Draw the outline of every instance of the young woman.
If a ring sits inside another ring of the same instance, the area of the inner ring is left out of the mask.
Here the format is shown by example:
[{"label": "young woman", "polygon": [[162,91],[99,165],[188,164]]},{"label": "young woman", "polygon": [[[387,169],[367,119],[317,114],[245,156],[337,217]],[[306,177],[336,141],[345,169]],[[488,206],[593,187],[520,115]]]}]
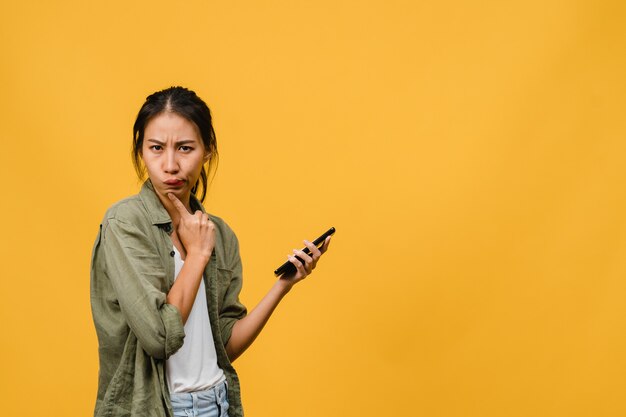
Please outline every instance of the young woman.
[{"label": "young woman", "polygon": [[242,284],[242,270],[237,237],[221,218],[206,213],[201,203],[206,195],[208,173],[217,156],[216,140],[209,108],[193,91],[177,86],[149,95],[139,112],[134,125],[133,160],[139,176],[148,175],[139,194],[115,203],[105,214],[93,249],[91,273],[91,306],[99,343],[100,370],[95,416],[242,416],[239,381],[231,363],[251,345],[280,301],[294,285],[310,274],[329,245],[330,236],[320,249],[306,240],[311,256],[297,250],[289,258],[296,268],[296,273],[277,280],[267,294],[249,314],[238,298]]}]

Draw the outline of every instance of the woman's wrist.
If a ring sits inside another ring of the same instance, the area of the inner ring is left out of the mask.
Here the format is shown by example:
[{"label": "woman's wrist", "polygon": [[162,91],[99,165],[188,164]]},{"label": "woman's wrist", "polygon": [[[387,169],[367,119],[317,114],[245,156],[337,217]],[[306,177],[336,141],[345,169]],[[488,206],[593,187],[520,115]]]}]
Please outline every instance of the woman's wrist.
[{"label": "woman's wrist", "polygon": [[185,261],[186,262],[190,261],[200,263],[206,266],[208,263],[210,259],[210,253],[208,254],[199,251],[197,252],[188,252]]},{"label": "woman's wrist", "polygon": [[286,295],[292,288],[294,284],[294,283],[287,279],[281,278],[280,278],[275,282],[274,286],[279,292],[282,296]]}]

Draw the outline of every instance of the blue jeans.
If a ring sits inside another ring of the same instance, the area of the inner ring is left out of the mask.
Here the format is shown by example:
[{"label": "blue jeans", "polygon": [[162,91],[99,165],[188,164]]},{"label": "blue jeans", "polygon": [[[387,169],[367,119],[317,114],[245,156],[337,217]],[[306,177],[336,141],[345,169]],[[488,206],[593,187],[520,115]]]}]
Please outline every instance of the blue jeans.
[{"label": "blue jeans", "polygon": [[187,393],[170,393],[172,407],[174,412],[174,416],[179,417],[228,417],[228,411],[229,405],[227,395],[227,386],[225,381],[207,390]]}]

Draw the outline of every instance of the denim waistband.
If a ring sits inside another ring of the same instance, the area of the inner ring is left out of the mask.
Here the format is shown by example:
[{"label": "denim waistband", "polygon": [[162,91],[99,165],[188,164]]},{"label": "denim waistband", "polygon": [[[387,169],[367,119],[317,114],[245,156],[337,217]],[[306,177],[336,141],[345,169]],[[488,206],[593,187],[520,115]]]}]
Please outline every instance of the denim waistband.
[{"label": "denim waistband", "polygon": [[228,399],[227,384],[225,380],[206,390],[181,393],[171,393],[171,400],[172,410],[175,417],[228,417],[229,404]]}]

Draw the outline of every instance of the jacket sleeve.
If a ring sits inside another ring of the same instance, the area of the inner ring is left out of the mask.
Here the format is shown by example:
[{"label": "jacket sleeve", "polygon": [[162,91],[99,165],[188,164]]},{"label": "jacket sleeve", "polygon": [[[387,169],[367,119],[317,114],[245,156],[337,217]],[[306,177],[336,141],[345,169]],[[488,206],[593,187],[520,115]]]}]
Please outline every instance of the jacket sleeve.
[{"label": "jacket sleeve", "polygon": [[242,264],[239,249],[239,245],[237,239],[233,232],[232,237],[232,245],[229,249],[230,267],[232,271],[232,275],[224,296],[222,307],[220,310],[220,331],[224,345],[226,345],[232,333],[232,329],[235,323],[240,319],[246,316],[247,310],[245,306],[240,302],[239,297],[242,287],[243,282],[242,273]]},{"label": "jacket sleeve", "polygon": [[176,307],[166,302],[166,295],[161,289],[162,282],[167,282],[167,277],[156,247],[142,231],[134,225],[115,219],[110,219],[103,227],[102,245],[105,272],[109,279],[115,292],[123,315],[130,328],[147,354],[158,359],[166,359],[174,353],[183,345],[184,329],[181,315]]}]

